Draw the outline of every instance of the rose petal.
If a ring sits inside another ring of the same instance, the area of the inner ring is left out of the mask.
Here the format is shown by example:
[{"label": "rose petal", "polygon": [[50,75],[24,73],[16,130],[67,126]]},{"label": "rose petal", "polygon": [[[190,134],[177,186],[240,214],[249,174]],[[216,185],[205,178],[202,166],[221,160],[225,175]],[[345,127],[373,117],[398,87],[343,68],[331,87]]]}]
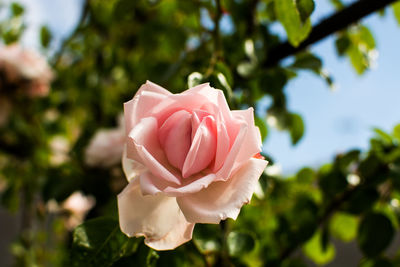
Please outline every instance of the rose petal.
[{"label": "rose petal", "polygon": [[172,249],[190,240],[192,235],[194,224],[186,221],[174,198],[168,197],[161,195],[149,196],[151,195],[143,196],[141,193],[138,179],[135,179],[127,185],[123,191],[118,196],[118,206],[120,226],[122,232],[129,236],[144,236],[147,245],[157,250],[165,250]]},{"label": "rose petal", "polygon": [[216,125],[217,130],[216,151],[214,165],[212,169],[214,173],[215,172],[218,171],[222,166],[231,148],[230,139],[225,125],[219,117],[218,115]]},{"label": "rose petal", "polygon": [[243,118],[246,122],[248,126],[247,134],[243,141],[242,145],[236,159],[234,168],[241,165],[245,161],[261,151],[262,143],[261,135],[259,128],[255,126],[254,117],[254,112],[253,108],[250,108],[246,110],[235,110],[231,112],[235,117],[239,117]]},{"label": "rose petal", "polygon": [[203,104],[208,102],[209,100],[201,95],[181,94],[176,94],[167,97],[157,105],[151,109],[151,113],[148,115],[157,119],[158,122],[161,126],[165,121],[168,118],[174,113],[181,110],[185,110],[189,112],[200,109]]},{"label": "rose petal", "polygon": [[126,145],[123,152],[122,161],[122,167],[125,175],[128,181],[129,182],[137,177],[146,170],[145,166],[134,160],[127,158],[126,151]]},{"label": "rose petal", "polygon": [[230,218],[236,219],[242,206],[249,202],[257,184],[259,178],[267,164],[267,161],[253,158],[247,162],[229,179],[226,182],[222,181],[212,183],[206,188],[196,193],[176,198],[178,203],[188,222],[199,223],[217,223],[229,217]]},{"label": "rose petal", "polygon": [[214,181],[216,177],[213,173],[205,175],[200,174],[194,175],[190,177],[183,180],[181,185],[177,186],[175,184],[169,183],[163,180],[156,177],[149,172],[146,172],[140,175],[140,182],[142,193],[145,195],[149,194],[153,195],[161,192],[166,195],[172,197],[185,196],[183,195],[195,193],[207,187]]},{"label": "rose petal", "polygon": [[192,115],[188,112],[184,110],[179,110],[181,111],[176,112],[169,117],[158,130],[158,137],[161,145],[167,157],[170,164],[178,169],[182,170],[185,160],[187,154],[189,150],[191,145],[191,141],[192,127],[191,128],[192,120],[191,122]]},{"label": "rose petal", "polygon": [[232,146],[227,155],[225,155],[225,160],[222,167],[217,171],[216,176],[217,174],[217,179],[221,181],[226,181],[231,175],[234,170],[235,161],[241,148],[248,131],[248,127],[246,123],[242,121],[241,123],[239,132],[236,137]]},{"label": "rose petal", "polygon": [[125,140],[125,135],[122,129],[102,129],[96,132],[94,136],[91,140],[85,151],[85,161],[87,165],[91,166],[106,167],[110,167],[120,162],[123,152]]},{"label": "rose petal", "polygon": [[145,116],[145,112],[149,112],[149,108],[153,107],[159,103],[163,99],[168,95],[172,95],[169,91],[149,81],[145,81],[147,82],[139,88],[133,99],[125,103],[124,104],[124,112],[126,131],[127,136],[134,126],[137,123]]},{"label": "rose petal", "polygon": [[195,225],[194,223],[188,223],[184,217],[182,213],[181,218],[174,227],[167,235],[160,239],[146,239],[145,244],[152,248],[156,250],[170,250],[174,249],[182,244],[187,242],[192,239],[193,230]]},{"label": "rose petal", "polygon": [[182,91],[182,95],[187,95],[185,94],[194,95],[200,95],[205,97],[209,100],[206,102],[210,102],[216,105],[218,105],[218,91],[220,91],[221,90],[217,90],[209,85],[209,83],[205,83],[198,85],[187,90],[183,92]]},{"label": "rose petal", "polygon": [[[127,154],[128,158],[131,158],[146,166],[155,176],[165,179],[167,181],[177,184],[181,184],[181,176],[169,163],[159,143],[157,135],[158,128],[156,119],[151,117],[143,119],[133,128],[128,137],[128,143],[134,143],[134,153],[129,154],[129,145],[128,147]],[[131,157],[132,155],[136,157]]]},{"label": "rose petal", "polygon": [[241,123],[240,129],[232,146],[228,154],[222,167],[217,173],[218,180],[225,180],[230,177],[232,172],[241,167],[243,163],[253,156],[261,151],[261,136],[258,127],[255,126],[254,121],[253,108],[250,108],[246,110],[236,111],[232,111],[236,120]]},{"label": "rose petal", "polygon": [[186,178],[205,169],[213,160],[215,158],[216,146],[215,123],[213,117],[207,115],[200,124],[195,134],[189,151],[187,155],[183,166],[182,173],[183,177]]}]

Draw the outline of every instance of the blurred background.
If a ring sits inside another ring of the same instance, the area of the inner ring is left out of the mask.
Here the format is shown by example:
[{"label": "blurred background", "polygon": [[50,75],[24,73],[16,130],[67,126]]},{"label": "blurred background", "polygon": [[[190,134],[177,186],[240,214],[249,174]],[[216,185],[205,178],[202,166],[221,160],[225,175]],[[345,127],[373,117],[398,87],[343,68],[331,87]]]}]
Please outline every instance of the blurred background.
[{"label": "blurred background", "polygon": [[[207,81],[224,91],[233,109],[256,106],[257,121],[263,136],[263,154],[272,161],[260,183],[262,196],[257,196],[256,205],[271,222],[269,226],[257,226],[252,215],[257,209],[245,211],[244,219],[231,228],[240,231],[254,225],[257,245],[254,254],[265,256],[264,260],[254,259],[244,249],[242,258],[231,253],[233,265],[264,266],[303,266],[284,260],[302,261],[307,266],[321,265],[335,266],[395,266],[399,241],[392,241],[398,226],[398,172],[394,175],[393,166],[399,165],[398,146],[399,130],[392,130],[400,121],[398,63],[400,59],[400,7],[389,6],[380,9],[315,43],[299,53],[288,55],[272,66],[267,65],[270,51],[288,39],[291,45],[296,46],[306,39],[312,26],[360,1],[295,1],[296,13],[291,12],[291,4],[270,0],[195,1],[151,0],[131,1],[38,0],[2,1],[0,9],[1,32],[4,46],[17,42],[19,46],[36,51],[42,55],[51,67],[53,74],[50,92],[36,98],[18,89],[16,95],[5,90],[0,94],[12,111],[1,128],[2,148],[1,169],[4,182],[0,226],[3,238],[0,244],[0,266],[61,266],[72,242],[71,231],[78,223],[69,228],[66,222],[76,210],[65,208],[67,198],[75,192],[83,192],[78,206],[89,206],[79,222],[102,215],[115,215],[115,196],[124,185],[119,164],[103,164],[101,159],[91,162],[87,159],[99,129],[121,132],[118,117],[122,110],[122,103],[130,99],[146,78],[174,92],[180,92],[195,84]],[[392,232],[379,235],[390,235],[381,247],[371,249],[363,243],[377,242],[375,236],[363,237],[360,224],[374,230],[387,222],[390,218]],[[309,209],[322,217],[305,219],[305,225],[315,225],[307,237],[291,239],[304,225],[282,226],[302,212]],[[194,243],[204,255],[211,255],[206,266],[219,263],[219,250],[202,248],[202,238]],[[346,194],[361,185],[364,196],[352,201]],[[361,224],[367,215],[379,217],[377,222]],[[341,224],[338,229],[321,222],[321,218]],[[361,168],[365,165],[378,165],[368,174]],[[300,199],[305,201],[305,207],[291,207]],[[322,236],[321,249],[312,246]],[[49,232],[58,234],[61,239],[47,237]],[[369,177],[383,177],[368,185]],[[348,156],[344,168],[337,162]],[[33,205],[25,213],[26,199]],[[28,229],[43,235],[25,234]],[[24,228],[26,215],[31,222]],[[33,175],[40,181],[29,182]],[[333,254],[330,241],[337,250]],[[304,174],[307,182],[299,181]],[[358,151],[354,157],[348,151]],[[270,236],[257,242],[265,234]],[[51,257],[44,257],[50,251]]]}]

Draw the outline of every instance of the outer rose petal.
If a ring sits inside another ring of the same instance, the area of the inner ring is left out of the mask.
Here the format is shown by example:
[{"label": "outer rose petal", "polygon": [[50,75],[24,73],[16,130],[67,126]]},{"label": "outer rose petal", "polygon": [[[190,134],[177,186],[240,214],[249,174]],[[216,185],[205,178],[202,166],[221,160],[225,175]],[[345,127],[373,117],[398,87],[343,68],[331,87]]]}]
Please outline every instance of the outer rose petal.
[{"label": "outer rose petal", "polygon": [[156,250],[164,250],[173,249],[191,239],[194,224],[187,222],[176,202],[175,198],[168,197],[161,195],[150,196],[150,195],[143,196],[140,190],[139,179],[135,179],[129,183],[126,187],[118,196],[118,204],[120,227],[123,232],[130,237],[135,236],[144,236],[146,244]]},{"label": "outer rose petal", "polygon": [[178,187],[177,187],[170,183],[164,181],[156,177],[149,172],[144,172],[140,177],[141,190],[144,195],[148,194],[153,195],[161,192],[166,195],[172,197],[176,197],[183,196],[189,194],[195,193],[209,186],[215,179],[215,174],[202,175],[202,174],[195,175],[189,178],[183,179],[182,184]]},{"label": "outer rose petal", "polygon": [[211,184],[206,188],[196,193],[176,198],[178,203],[188,222],[199,223],[217,223],[229,217],[230,218],[236,219],[242,206],[249,202],[258,182],[260,176],[267,165],[267,161],[259,159],[252,158],[245,163],[231,178],[224,182],[224,181],[215,182]]},{"label": "outer rose petal", "polygon": [[127,158],[126,149],[126,145],[123,152],[122,161],[122,167],[125,175],[128,181],[129,182],[134,179],[138,177],[139,175],[145,171],[146,171],[146,167],[138,162],[131,159]]},{"label": "outer rose petal", "polygon": [[[157,104],[168,95],[171,95],[171,93],[165,89],[160,86],[149,81],[145,81],[147,82],[139,88],[133,99],[125,103],[124,104],[124,113],[126,129],[126,135],[128,135],[131,130],[136,123],[138,123],[143,116],[142,112],[148,111],[152,107]],[[138,108],[139,100],[140,97],[140,105],[142,109]]]}]

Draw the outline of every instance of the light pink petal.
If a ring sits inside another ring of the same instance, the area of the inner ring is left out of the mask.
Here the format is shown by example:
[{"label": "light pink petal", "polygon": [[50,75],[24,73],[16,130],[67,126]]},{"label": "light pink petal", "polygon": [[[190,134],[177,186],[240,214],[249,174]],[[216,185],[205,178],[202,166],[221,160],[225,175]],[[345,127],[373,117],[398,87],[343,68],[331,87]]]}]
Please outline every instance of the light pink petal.
[{"label": "light pink petal", "polygon": [[160,194],[152,196],[149,195],[143,196],[140,190],[139,180],[135,179],[127,185],[123,191],[118,196],[118,204],[119,218],[121,231],[130,237],[135,236],[144,236],[147,245],[157,250],[164,250],[173,249],[191,239],[194,224],[187,222],[178,205],[175,198],[168,197]]},{"label": "light pink petal", "polygon": [[226,127],[230,142],[230,146],[232,146],[235,139],[240,129],[241,120],[236,119],[230,110],[224,95],[221,90],[215,90],[217,93],[217,104],[207,103],[201,108],[207,111],[214,115],[214,117],[218,119],[218,124],[224,124]]},{"label": "light pink petal", "polygon": [[185,159],[191,145],[192,123],[191,119],[192,115],[188,112],[184,110],[179,110],[181,111],[176,112],[169,117],[158,130],[158,137],[162,148],[163,148],[169,162],[173,166],[181,170],[182,170]]},{"label": "light pink petal", "polygon": [[222,167],[216,172],[217,180],[224,181],[226,181],[231,175],[234,170],[234,166],[238,155],[248,131],[248,125],[243,121],[242,120],[240,127],[240,129],[229,152],[225,157],[225,160]]},{"label": "light pink petal", "polygon": [[146,170],[145,166],[134,160],[127,158],[126,151],[126,147],[124,148],[122,159],[122,167],[125,175],[128,181],[129,182],[137,177]]},{"label": "light pink petal", "polygon": [[[180,175],[169,163],[158,141],[158,128],[156,118],[149,117],[141,120],[132,130],[129,134],[127,143],[133,142],[135,150],[133,154],[138,157],[133,159],[146,166],[151,173],[156,176],[176,184],[180,184]],[[129,146],[128,146],[127,154],[128,158],[132,158],[129,152]]]},{"label": "light pink petal", "polygon": [[212,167],[213,172],[215,172],[219,170],[222,166],[230,150],[230,139],[225,125],[219,117],[218,115],[216,124],[217,128],[217,139],[216,152],[214,164],[213,169]]},{"label": "light pink petal", "polygon": [[246,110],[233,110],[232,113],[234,117],[239,117],[244,118],[248,125],[249,125],[253,126],[250,128],[251,130],[249,133],[252,140],[256,140],[258,142],[256,142],[252,145],[258,147],[256,148],[261,148],[262,144],[261,135],[259,129],[255,124],[254,117],[254,110],[253,108],[249,108]]},{"label": "light pink petal", "polygon": [[142,192],[145,195],[149,194],[152,195],[162,192],[166,195],[172,197],[176,197],[185,195],[195,193],[207,187],[214,181],[216,177],[214,173],[206,174],[197,174],[183,180],[181,185],[177,186],[175,184],[169,183],[163,180],[156,177],[149,172],[145,172],[140,175],[140,184]]},{"label": "light pink petal", "polygon": [[193,139],[195,134],[203,119],[205,117],[210,115],[211,114],[207,112],[202,110],[193,110],[192,115],[192,134],[191,139]]},{"label": "light pink petal", "polygon": [[211,173],[203,176],[200,176],[203,174],[194,175],[189,178],[183,180],[183,184],[179,187],[178,188],[170,186],[168,186],[162,191],[167,195],[176,197],[183,196],[188,194],[192,194],[198,192],[203,189],[208,187],[211,183],[215,181],[216,177],[215,174]]},{"label": "light pink petal", "polygon": [[[131,100],[125,103],[124,104],[125,129],[125,134],[128,135],[135,125],[139,123],[141,119],[145,117],[146,113],[147,112],[164,98],[165,98],[165,95],[160,94],[152,92],[148,92],[140,89],[139,91],[143,92],[138,96],[139,93]],[[128,143],[128,156],[134,158],[135,156],[135,150],[132,143]],[[141,87],[147,88],[146,84]]]},{"label": "light pink petal", "polygon": [[109,167],[121,162],[122,155],[124,150],[125,136],[124,132],[120,129],[102,129],[96,132],[94,136],[91,140],[85,151],[85,160],[86,164],[90,166],[105,167]]},{"label": "light pink petal", "polygon": [[204,83],[191,88],[190,88],[182,93],[182,95],[187,95],[185,94],[194,95],[200,95],[205,97],[209,100],[207,101],[210,102],[216,105],[218,104],[218,91],[220,91],[221,90],[217,90],[209,85],[209,83]]},{"label": "light pink petal", "polygon": [[[218,94],[218,99],[217,106],[219,111],[222,115],[224,120],[227,125],[231,125],[233,118],[229,107],[225,97],[223,91],[219,90],[217,90]],[[231,136],[230,134],[230,137],[234,139],[235,136]],[[237,128],[236,131],[238,130]]]},{"label": "light pink petal", "polygon": [[218,223],[222,220],[229,218],[236,219],[240,211],[241,207],[249,202],[254,192],[259,178],[267,164],[267,161],[259,159],[252,158],[241,167],[231,178],[226,181],[221,181],[212,183],[206,188],[196,193],[179,197],[177,199],[178,204],[186,218],[188,222],[199,223]]},{"label": "light pink petal", "polygon": [[126,130],[126,134],[127,136],[135,124],[139,122],[142,118],[146,116],[146,112],[149,112],[151,108],[155,106],[167,96],[172,94],[165,89],[149,81],[148,81],[141,86],[135,95],[133,99],[125,103],[124,104],[124,110]]},{"label": "light pink petal", "polygon": [[195,134],[189,151],[186,158],[183,166],[182,173],[183,177],[186,178],[205,169],[213,160],[215,158],[216,146],[215,121],[212,116],[206,116],[203,120],[199,126]]},{"label": "light pink petal", "polygon": [[153,175],[151,172],[148,171],[144,172],[140,175],[140,183],[141,191],[143,195],[154,195],[164,191],[166,187],[170,186],[170,183]]},{"label": "light pink petal", "polygon": [[246,110],[236,111],[231,111],[237,121],[241,123],[240,131],[239,131],[228,155],[227,155],[224,163],[220,170],[216,173],[219,180],[226,180],[236,169],[241,167],[242,164],[255,155],[261,151],[261,136],[258,127],[255,126],[254,121],[253,108],[250,108]]},{"label": "light pink petal", "polygon": [[169,250],[174,249],[182,244],[187,242],[192,239],[193,230],[195,225],[196,224],[187,222],[183,215],[181,215],[182,218],[178,221],[174,228],[165,236],[161,239],[146,239],[145,244],[152,248],[156,250]]},{"label": "light pink petal", "polygon": [[162,125],[166,119],[176,112],[181,110],[185,110],[189,112],[200,109],[200,107],[210,101],[206,97],[198,94],[175,94],[167,97],[157,105],[152,108],[149,116],[157,118],[159,124]]}]

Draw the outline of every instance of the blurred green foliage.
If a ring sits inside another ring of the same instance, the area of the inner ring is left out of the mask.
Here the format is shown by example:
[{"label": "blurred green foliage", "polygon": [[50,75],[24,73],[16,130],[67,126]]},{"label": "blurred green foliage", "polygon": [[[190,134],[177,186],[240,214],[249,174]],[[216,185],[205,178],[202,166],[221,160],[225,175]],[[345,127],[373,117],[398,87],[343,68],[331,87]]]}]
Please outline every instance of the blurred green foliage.
[{"label": "blurred green foliage", "polygon": [[[359,266],[399,266],[400,253],[388,255],[386,251],[398,229],[400,212],[400,123],[390,134],[376,128],[369,151],[354,150],[339,155],[330,163],[317,168],[305,167],[289,178],[267,171],[275,166],[272,159],[264,153],[271,164],[260,179],[260,190],[250,204],[243,208],[237,221],[228,220],[218,225],[196,225],[192,241],[172,251],[156,252],[144,245],[142,239],[127,237],[120,232],[117,221],[116,196],[126,183],[119,165],[109,168],[88,167],[85,163],[84,150],[97,129],[116,127],[118,115],[122,112],[122,103],[132,98],[139,86],[149,79],[176,93],[203,82],[223,90],[232,109],[256,106],[262,99],[269,98],[273,103],[266,109],[257,108],[255,121],[265,141],[270,127],[289,132],[293,146],[300,141],[306,130],[301,114],[287,109],[285,88],[291,79],[295,79],[299,71],[311,71],[333,86],[333,78],[323,70],[323,60],[307,50],[294,55],[290,63],[264,68],[270,49],[283,41],[270,31],[270,26],[278,21],[285,28],[289,42],[297,47],[311,32],[310,16],[318,4],[312,0],[214,0],[179,1],[175,0],[92,0],[84,2],[82,17],[77,27],[50,60],[57,74],[50,96],[34,100],[20,95],[10,96],[13,110],[6,125],[0,126],[0,181],[4,189],[0,190],[0,203],[11,211],[22,213],[21,234],[12,246],[16,266],[287,266],[307,266],[306,258],[321,266],[336,258],[334,240],[357,243],[364,256]],[[373,65],[376,44],[372,33],[366,26],[358,23],[336,34],[337,56],[347,56],[358,74],[362,74]],[[60,203],[77,190],[96,197],[96,205],[89,213],[86,221],[72,232],[64,224],[66,214],[48,211],[51,200]],[[25,29],[24,8],[16,3],[0,7],[9,14],[0,24],[0,33],[4,44],[17,43]],[[49,52],[53,35],[48,27],[43,26],[38,36],[44,52]],[[58,138],[64,140],[68,148],[66,160],[56,161],[57,153],[51,143]],[[232,28],[229,32],[219,23],[222,17],[229,19]],[[392,6],[396,17],[400,21],[400,9],[398,2]],[[338,10],[346,7],[341,1],[331,1]]]}]

